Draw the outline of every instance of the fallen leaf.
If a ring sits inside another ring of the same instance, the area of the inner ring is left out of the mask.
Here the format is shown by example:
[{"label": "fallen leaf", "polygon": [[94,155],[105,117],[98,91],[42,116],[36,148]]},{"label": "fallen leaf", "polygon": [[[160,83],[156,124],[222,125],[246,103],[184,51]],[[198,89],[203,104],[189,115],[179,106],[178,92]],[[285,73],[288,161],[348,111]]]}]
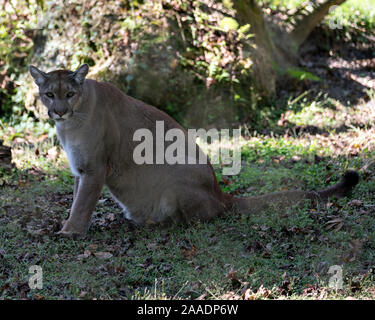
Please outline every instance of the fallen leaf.
[{"label": "fallen leaf", "polygon": [[351,291],[354,293],[358,291],[361,291],[361,283],[358,281],[353,281],[351,284]]},{"label": "fallen leaf", "polygon": [[255,299],[255,295],[252,291],[251,289],[246,289],[244,293],[242,295],[242,299],[245,300],[253,300]]},{"label": "fallen leaf", "polygon": [[40,136],[37,140],[38,142],[42,142],[48,138],[48,135],[46,134],[44,134]]},{"label": "fallen leaf", "polygon": [[58,149],[55,145],[54,147],[50,148],[47,153],[47,158],[48,158],[54,161],[57,159],[59,152],[58,153]]},{"label": "fallen leaf", "polygon": [[349,244],[350,250],[348,254],[344,254],[341,258],[345,261],[343,262],[352,262],[356,260],[358,258],[362,251],[362,243],[360,239],[353,239]]},{"label": "fallen leaf", "polygon": [[98,247],[98,244],[90,244],[89,247],[92,251],[96,251]]},{"label": "fallen leaf", "polygon": [[273,297],[270,290],[266,289],[263,285],[263,284],[258,288],[257,293],[257,295],[259,295],[263,298],[271,298]]},{"label": "fallen leaf", "polygon": [[80,260],[88,258],[91,254],[92,253],[88,250],[85,250],[84,253],[77,256],[77,259]]},{"label": "fallen leaf", "polygon": [[238,279],[237,273],[232,267],[229,272],[226,274],[226,278],[230,280],[233,287],[238,288],[241,286],[242,282]]},{"label": "fallen leaf", "polygon": [[255,268],[249,268],[249,271],[248,269],[247,275],[249,275],[253,274],[255,270],[253,269]]},{"label": "fallen leaf", "polygon": [[226,278],[232,280],[238,280],[237,273],[232,267],[229,272],[226,274]]},{"label": "fallen leaf", "polygon": [[107,252],[93,252],[93,255],[98,258],[104,259],[108,259],[112,257],[113,255],[111,253]]},{"label": "fallen leaf", "polygon": [[124,267],[120,267],[116,266],[114,269],[116,273],[124,273],[126,271]]},{"label": "fallen leaf", "polygon": [[35,230],[31,229],[27,229],[27,230],[31,235],[35,236],[39,236],[44,235],[48,233],[48,230],[46,228],[43,228]]},{"label": "fallen leaf", "polygon": [[18,187],[22,188],[26,186],[24,185],[26,185],[24,181],[20,180],[18,182]]},{"label": "fallen leaf", "polygon": [[21,283],[17,284],[17,288],[20,294],[22,300],[23,299],[27,299],[27,293],[31,290],[27,282],[23,282],[25,283]]},{"label": "fallen leaf", "polygon": [[0,287],[0,292],[2,292],[8,290],[10,287],[11,286],[7,283],[6,283]]},{"label": "fallen leaf", "polygon": [[336,218],[331,220],[326,223],[326,226],[325,230],[327,231],[331,229],[337,232],[343,228],[344,224],[341,218]]},{"label": "fallen leaf", "polygon": [[191,248],[192,249],[187,249],[186,247],[182,247],[182,252],[185,258],[189,259],[194,256],[196,256],[198,252],[198,248],[197,247],[193,245]]},{"label": "fallen leaf", "polygon": [[196,298],[196,300],[204,300],[207,295],[208,294],[204,293],[203,294]]},{"label": "fallen leaf", "polygon": [[222,180],[222,183],[226,184],[224,185],[229,185],[233,183],[233,181],[228,178],[229,177],[223,176],[221,182]]},{"label": "fallen leaf", "polygon": [[359,200],[354,199],[354,200],[351,201],[347,204],[350,206],[358,207],[363,205],[363,202]]}]

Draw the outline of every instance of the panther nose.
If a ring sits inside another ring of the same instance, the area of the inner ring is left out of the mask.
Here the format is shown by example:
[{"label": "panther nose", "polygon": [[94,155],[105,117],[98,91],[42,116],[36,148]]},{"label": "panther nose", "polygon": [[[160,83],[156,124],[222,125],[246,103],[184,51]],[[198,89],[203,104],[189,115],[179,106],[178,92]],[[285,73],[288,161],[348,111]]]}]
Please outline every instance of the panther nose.
[{"label": "panther nose", "polygon": [[61,117],[68,112],[67,111],[67,110],[60,111],[54,110],[55,113]]}]

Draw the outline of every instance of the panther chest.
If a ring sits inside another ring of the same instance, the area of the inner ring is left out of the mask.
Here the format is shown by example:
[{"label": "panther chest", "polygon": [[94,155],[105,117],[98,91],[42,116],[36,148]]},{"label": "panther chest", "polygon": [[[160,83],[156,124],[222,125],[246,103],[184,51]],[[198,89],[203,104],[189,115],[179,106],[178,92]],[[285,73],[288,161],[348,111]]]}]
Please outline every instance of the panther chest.
[{"label": "panther chest", "polygon": [[84,150],[80,146],[68,143],[65,143],[63,146],[67,156],[72,173],[76,176],[80,176],[83,172],[85,172],[88,165],[87,163],[88,163],[87,159],[86,159]]}]

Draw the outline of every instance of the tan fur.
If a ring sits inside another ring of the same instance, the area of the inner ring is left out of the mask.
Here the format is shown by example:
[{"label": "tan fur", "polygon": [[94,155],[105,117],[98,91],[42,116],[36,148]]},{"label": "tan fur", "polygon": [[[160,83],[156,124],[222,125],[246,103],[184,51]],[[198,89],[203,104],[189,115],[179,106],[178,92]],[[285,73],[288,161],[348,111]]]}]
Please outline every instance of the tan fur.
[{"label": "tan fur", "polygon": [[[126,95],[111,84],[85,79],[88,69],[87,65],[83,65],[75,72],[62,70],[45,73],[32,66],[30,71],[39,87],[41,99],[48,109],[50,117],[55,120],[59,139],[68,156],[71,169],[75,176],[74,199],[70,216],[60,233],[64,235],[84,234],[88,228],[91,216],[104,185],[108,187],[113,196],[120,204],[129,218],[140,224],[150,222],[187,221],[193,218],[206,220],[224,213],[233,208],[243,212],[256,212],[265,208],[271,203],[285,205],[308,199],[325,199],[330,196],[344,192],[342,186],[348,187],[346,182],[318,192],[292,191],[266,195],[254,198],[236,198],[221,191],[211,164],[182,164],[170,165],[166,164],[138,165],[133,161],[133,152],[138,143],[133,141],[134,132],[143,127],[152,131],[155,140],[155,121],[164,121],[166,131],[172,128],[178,128],[186,132],[175,120],[156,108]],[[201,150],[196,146],[196,154],[187,154],[185,158],[192,157],[197,158]],[[53,93],[54,98],[50,98],[45,94],[49,92]],[[73,91],[74,97],[66,97]]]}]

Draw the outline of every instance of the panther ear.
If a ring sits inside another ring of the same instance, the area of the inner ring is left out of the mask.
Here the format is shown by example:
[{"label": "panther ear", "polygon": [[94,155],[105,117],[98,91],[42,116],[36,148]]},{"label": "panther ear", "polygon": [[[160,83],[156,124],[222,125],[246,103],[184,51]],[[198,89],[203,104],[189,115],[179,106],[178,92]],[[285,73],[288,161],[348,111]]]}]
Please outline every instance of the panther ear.
[{"label": "panther ear", "polygon": [[87,74],[89,70],[89,68],[88,64],[84,64],[78,68],[71,76],[78,84],[83,84],[84,81]]},{"label": "panther ear", "polygon": [[35,83],[39,86],[41,85],[47,80],[48,76],[48,75],[34,66],[31,65],[29,68],[30,73],[33,78]]}]

